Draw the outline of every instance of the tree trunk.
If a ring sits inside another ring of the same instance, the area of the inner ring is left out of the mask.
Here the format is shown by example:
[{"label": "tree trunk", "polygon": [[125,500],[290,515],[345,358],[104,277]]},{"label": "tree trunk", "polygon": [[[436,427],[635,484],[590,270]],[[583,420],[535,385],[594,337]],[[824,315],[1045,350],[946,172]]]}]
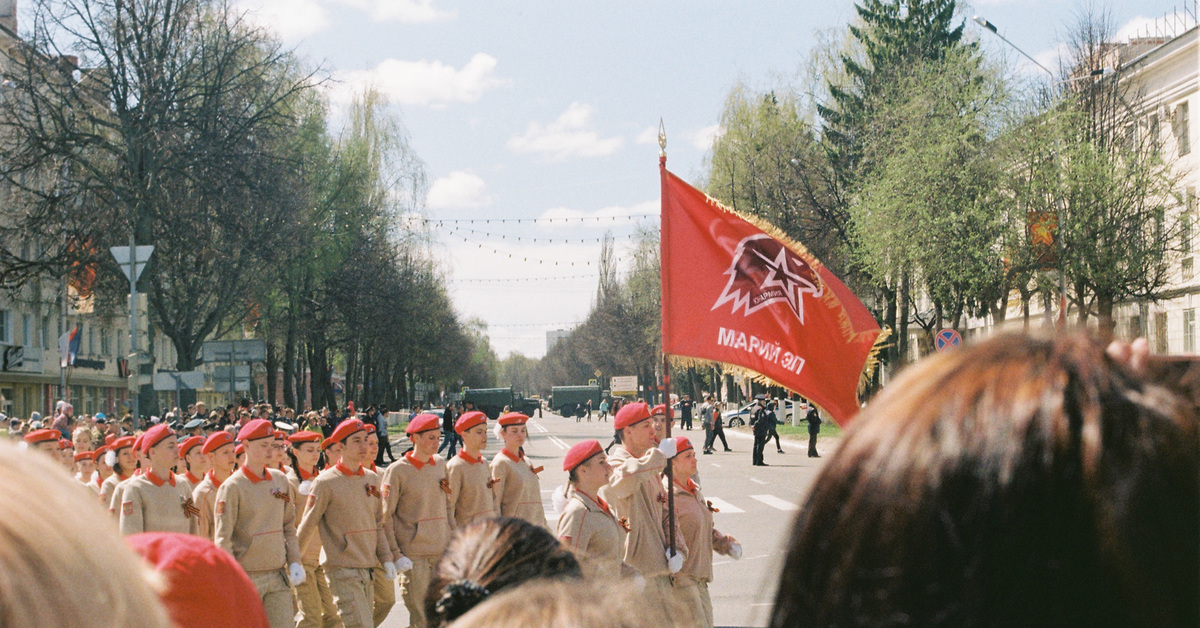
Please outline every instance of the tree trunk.
[{"label": "tree trunk", "polygon": [[909,306],[910,290],[910,280],[909,273],[906,269],[901,271],[901,281],[898,299],[898,309],[897,316],[898,330],[896,342],[898,357],[897,366],[901,366],[907,363],[909,354],[908,339]]},{"label": "tree trunk", "polygon": [[284,405],[295,409],[299,412],[300,408],[297,402],[295,387],[295,327],[293,319],[289,315],[286,331],[282,369],[283,373],[283,397]]},{"label": "tree trunk", "polygon": [[279,358],[278,353],[273,342],[268,341],[266,344],[266,356],[264,365],[266,370],[266,398],[267,402],[273,405],[279,404],[276,395],[277,389],[276,376],[278,372],[279,362]]},{"label": "tree trunk", "polygon": [[1113,339],[1115,328],[1115,322],[1113,318],[1114,298],[1110,295],[1104,295],[1098,294],[1095,301],[1097,310],[1098,322],[1098,335],[1101,340],[1106,343]]}]

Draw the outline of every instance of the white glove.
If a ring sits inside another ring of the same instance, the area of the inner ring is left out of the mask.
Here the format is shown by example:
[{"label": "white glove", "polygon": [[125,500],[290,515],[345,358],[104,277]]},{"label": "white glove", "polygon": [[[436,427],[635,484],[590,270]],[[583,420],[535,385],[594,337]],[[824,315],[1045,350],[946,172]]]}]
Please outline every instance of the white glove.
[{"label": "white glove", "polygon": [[312,480],[305,480],[299,484],[298,491],[300,495],[308,496],[311,492]]},{"label": "white glove", "polygon": [[396,569],[401,572],[407,572],[413,568],[413,562],[407,557],[403,556],[395,562]]},{"label": "white glove", "polygon": [[675,553],[673,556],[668,548],[666,555],[668,562],[668,568],[671,574],[677,573],[682,569],[684,558],[681,553]]},{"label": "white glove", "polygon": [[734,541],[730,547],[729,556],[736,560],[740,560],[743,554],[743,549],[740,543]]},{"label": "white glove", "polygon": [[643,590],[646,586],[646,581],[642,575],[638,574],[634,574],[632,579],[634,590],[639,592]]},{"label": "white glove", "polygon": [[306,572],[300,563],[293,562],[289,566],[289,582],[290,586],[295,587],[304,583],[306,579]]},{"label": "white glove", "polygon": [[383,566],[385,570],[385,574],[388,580],[395,580],[398,575],[396,565],[392,562],[384,562]]},{"label": "white glove", "polygon": [[658,449],[669,459],[673,458],[677,452],[677,446],[674,438],[666,438],[661,441],[658,446]]}]

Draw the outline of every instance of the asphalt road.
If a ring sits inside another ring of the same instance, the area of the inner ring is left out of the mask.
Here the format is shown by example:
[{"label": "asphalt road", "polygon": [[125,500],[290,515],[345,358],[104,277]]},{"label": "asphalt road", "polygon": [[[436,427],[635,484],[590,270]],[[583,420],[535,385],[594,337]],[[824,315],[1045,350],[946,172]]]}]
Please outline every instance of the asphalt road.
[{"label": "asphalt road", "polygon": [[[743,558],[737,561],[714,554],[714,582],[710,584],[716,626],[765,626],[778,584],[778,577],[796,510],[826,458],[814,459],[806,457],[806,442],[783,440],[784,454],[776,454],[773,442],[768,445],[765,456],[768,467],[751,466],[752,439],[749,434],[727,430],[726,435],[733,452],[698,456],[700,482],[705,495],[719,511],[713,515],[717,529],[738,539],[743,545]],[[548,520],[553,527],[558,518],[550,498],[551,492],[566,481],[566,474],[561,472],[562,457],[571,445],[586,438],[594,438],[606,445],[612,438],[611,422],[581,421],[547,413],[530,421],[526,456],[547,469],[541,475],[543,501]],[[383,625],[387,628],[408,627],[408,613],[398,595],[397,604]],[[674,436],[688,436],[699,450],[705,433],[698,428],[690,431],[676,429]],[[486,452],[489,459],[499,451],[500,444],[491,438]],[[837,445],[835,441],[822,441],[817,448],[824,455]],[[392,449],[398,454],[406,449],[403,442],[397,442]]]}]

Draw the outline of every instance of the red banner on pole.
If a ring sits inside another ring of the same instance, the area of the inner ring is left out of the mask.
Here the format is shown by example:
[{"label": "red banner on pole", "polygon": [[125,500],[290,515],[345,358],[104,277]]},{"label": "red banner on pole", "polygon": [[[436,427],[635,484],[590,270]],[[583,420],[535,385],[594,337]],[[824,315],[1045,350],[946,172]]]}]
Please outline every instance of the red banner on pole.
[{"label": "red banner on pole", "polygon": [[665,160],[661,160],[662,190],[661,256],[663,353],[733,364],[773,381],[808,398],[829,412],[839,425],[844,425],[858,412],[857,387],[881,330],[872,315],[849,289],[805,249],[765,225],[761,227],[700,192],[665,169]]}]

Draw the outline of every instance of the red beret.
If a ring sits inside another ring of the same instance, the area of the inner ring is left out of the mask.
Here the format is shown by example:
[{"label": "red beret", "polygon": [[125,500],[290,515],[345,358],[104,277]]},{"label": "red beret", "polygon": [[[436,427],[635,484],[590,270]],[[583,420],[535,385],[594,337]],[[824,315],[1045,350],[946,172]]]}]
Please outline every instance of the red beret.
[{"label": "red beret", "polygon": [[323,439],[321,435],[311,431],[300,431],[288,437],[288,440],[295,445],[307,442],[319,442]]},{"label": "red beret", "polygon": [[430,413],[423,413],[417,415],[410,420],[405,430],[407,434],[415,434],[441,428],[442,418]]},{"label": "red beret", "polygon": [[255,419],[244,424],[237,434],[237,440],[245,442],[246,441],[255,440],[274,437],[274,429],[272,423],[265,419]]},{"label": "red beret", "polygon": [[77,462],[84,460],[94,460],[94,452],[79,452],[74,455],[74,461]]},{"label": "red beret", "polygon": [[174,431],[166,424],[159,424],[146,431],[142,436],[142,451],[147,452],[153,447],[168,437],[175,435]]},{"label": "red beret", "polygon": [[235,448],[235,455],[240,456],[245,453],[245,443],[238,443]]},{"label": "red beret", "polygon": [[26,443],[30,444],[34,444],[51,441],[58,441],[60,434],[57,430],[49,429],[39,429],[27,433],[23,438]]},{"label": "red beret", "polygon": [[101,446],[91,453],[94,461],[99,461],[109,450],[109,446]]},{"label": "red beret", "polygon": [[135,443],[135,438],[131,436],[126,436],[124,437],[116,438],[112,443],[110,447],[110,451],[118,452],[122,449],[132,447]]},{"label": "red beret", "polygon": [[376,427],[374,424],[370,423],[364,423],[365,428],[368,433],[368,434],[373,433],[376,431]]},{"label": "red beret", "polygon": [[339,424],[327,440],[328,444],[322,447],[326,448],[330,445],[341,442],[353,434],[366,429],[365,425],[360,419],[347,419]]},{"label": "red beret", "polygon": [[144,439],[145,433],[137,435],[134,439],[133,443],[133,447],[135,451],[142,451],[142,444]]},{"label": "red beret", "polygon": [[662,415],[670,417],[673,417],[673,411],[669,410],[665,404],[658,404],[651,409],[650,414],[651,416],[658,415]]},{"label": "red beret", "polygon": [[182,457],[186,456],[189,451],[194,447],[202,445],[205,441],[204,437],[200,436],[192,436],[183,440],[179,445],[179,455]]},{"label": "red beret", "polygon": [[233,438],[228,432],[222,431],[218,431],[209,436],[206,440],[202,448],[202,454],[210,454],[221,447],[233,443]]},{"label": "red beret", "polygon": [[618,412],[614,420],[614,429],[623,429],[637,423],[647,419],[651,416],[647,404],[643,402],[637,402],[624,405]]},{"label": "red beret", "polygon": [[695,448],[688,437],[675,437],[677,455],[689,450],[693,450]]},{"label": "red beret", "polygon": [[481,424],[486,424],[487,420],[487,416],[483,412],[477,411],[471,411],[463,414],[456,422],[454,426],[455,431],[459,434],[463,433],[467,430]]},{"label": "red beret", "polygon": [[275,440],[286,440],[288,436],[287,433],[281,430],[274,430],[273,433]]},{"label": "red beret", "polygon": [[73,441],[63,438],[59,438],[59,449],[61,450],[70,449],[74,449]]},{"label": "red beret", "polygon": [[505,427],[512,425],[525,425],[529,419],[528,415],[516,412],[511,412],[500,416],[498,421],[500,426]]},{"label": "red beret", "polygon": [[137,534],[125,537],[125,541],[164,577],[165,589],[159,595],[170,616],[172,625],[181,628],[198,628],[210,626],[242,626],[248,628],[268,628],[269,624],[257,589],[233,556],[205,538],[187,534],[154,532]]},{"label": "red beret", "polygon": [[105,436],[105,446],[112,446],[113,442],[118,437],[114,434],[110,433]]},{"label": "red beret", "polygon": [[593,439],[580,442],[570,448],[565,456],[563,464],[563,470],[568,472],[574,469],[595,455],[601,453],[603,449],[598,441]]}]

